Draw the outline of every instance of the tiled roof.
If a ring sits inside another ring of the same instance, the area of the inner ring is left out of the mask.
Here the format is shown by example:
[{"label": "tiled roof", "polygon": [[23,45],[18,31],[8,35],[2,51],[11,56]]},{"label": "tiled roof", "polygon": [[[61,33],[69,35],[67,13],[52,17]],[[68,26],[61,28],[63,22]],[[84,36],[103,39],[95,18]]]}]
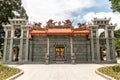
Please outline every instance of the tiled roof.
[{"label": "tiled roof", "polygon": [[50,28],[52,29],[48,29],[47,33],[50,34],[71,34],[72,31],[71,28]]},{"label": "tiled roof", "polygon": [[46,33],[45,30],[34,30],[30,31],[30,34],[45,34]]},{"label": "tiled roof", "polygon": [[57,35],[62,34],[90,34],[90,31],[88,30],[76,30],[69,28],[49,28],[45,30],[34,30],[30,31],[30,34],[34,35],[35,34],[53,34]]},{"label": "tiled roof", "polygon": [[90,31],[88,30],[83,30],[79,31],[74,31],[73,34],[90,34]]}]

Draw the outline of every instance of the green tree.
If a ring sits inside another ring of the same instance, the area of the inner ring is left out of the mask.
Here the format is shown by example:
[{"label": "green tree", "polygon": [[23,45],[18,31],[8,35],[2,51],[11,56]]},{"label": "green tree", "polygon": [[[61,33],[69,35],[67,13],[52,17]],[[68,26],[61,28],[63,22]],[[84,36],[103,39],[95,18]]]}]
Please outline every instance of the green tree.
[{"label": "green tree", "polygon": [[114,11],[112,12],[120,12],[120,0],[109,0],[111,3],[112,7],[110,8]]},{"label": "green tree", "polygon": [[104,37],[105,36],[105,32],[102,32],[100,35],[100,37]]},{"label": "green tree", "polygon": [[120,29],[114,31],[115,41],[115,45],[116,49],[120,49]]},{"label": "green tree", "polygon": [[3,36],[4,38],[5,32],[4,34],[3,26],[1,25],[9,23],[9,19],[16,18],[14,17],[19,18],[24,18],[28,19],[28,17],[24,8],[22,5],[22,4],[21,0],[0,0],[0,47],[1,49],[1,45],[4,41]]},{"label": "green tree", "polygon": [[120,38],[120,29],[114,31],[114,35],[116,38]]},{"label": "green tree", "polygon": [[[115,41],[115,47],[116,49],[120,49],[120,29],[114,31]],[[103,31],[100,35],[100,37],[106,36],[105,35],[105,33]]]}]

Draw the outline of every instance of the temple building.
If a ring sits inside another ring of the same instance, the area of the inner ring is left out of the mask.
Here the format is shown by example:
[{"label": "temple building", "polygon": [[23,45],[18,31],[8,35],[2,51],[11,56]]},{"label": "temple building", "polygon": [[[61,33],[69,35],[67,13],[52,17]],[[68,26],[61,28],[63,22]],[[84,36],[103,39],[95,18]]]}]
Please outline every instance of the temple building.
[{"label": "temple building", "polygon": [[[5,34],[4,47],[4,51],[3,62],[6,63],[12,63],[16,62],[21,63],[45,63],[50,64],[63,63],[67,64],[71,63],[73,64],[86,63],[111,63],[116,62],[115,50],[114,33],[115,25],[109,24],[110,19],[105,19],[107,18],[101,19],[94,18],[92,21],[92,23],[87,25],[82,23],[78,23],[78,27],[75,27],[73,26],[71,21],[70,20],[66,20],[61,22],[54,22],[51,18],[46,24],[46,26],[41,26],[41,23],[36,23],[33,25],[27,24],[28,21],[24,19],[12,19],[10,20],[10,24],[6,25],[4,25]],[[100,29],[104,30],[103,34],[101,37],[100,34]]]}]

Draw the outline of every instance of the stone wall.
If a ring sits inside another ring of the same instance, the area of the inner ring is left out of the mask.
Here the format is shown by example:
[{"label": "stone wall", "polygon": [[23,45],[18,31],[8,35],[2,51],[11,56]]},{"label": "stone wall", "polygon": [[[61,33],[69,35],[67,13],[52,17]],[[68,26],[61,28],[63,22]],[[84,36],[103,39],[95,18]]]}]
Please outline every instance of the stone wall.
[{"label": "stone wall", "polygon": [[[70,40],[70,36],[68,35],[48,35],[50,36],[45,37],[47,36],[33,36],[31,45],[29,46],[33,46],[30,48],[33,50],[28,49],[30,50],[29,52],[29,54],[31,50],[32,51],[31,54],[31,58],[32,62],[38,62],[45,63],[45,55],[47,52],[47,37],[49,37],[49,53],[50,57],[49,59],[49,63],[53,64],[58,62],[60,61],[56,61],[55,58],[55,48],[61,46],[59,47],[64,47],[65,59],[63,62],[66,63],[71,63],[71,49]],[[77,54],[76,55],[76,63],[84,62],[88,62],[91,61],[91,57],[90,44],[90,40],[86,37],[88,36],[83,36],[79,35],[81,36],[76,36],[72,37],[73,41],[73,53]]]},{"label": "stone wall", "polygon": [[91,60],[90,47],[90,40],[86,37],[88,36],[74,36],[73,39],[73,53],[77,54],[76,55],[76,63],[85,62],[87,62]]},{"label": "stone wall", "polygon": [[33,62],[43,62],[41,63],[45,62],[45,57],[44,59],[46,52],[47,54],[47,37],[45,36],[34,36],[32,40],[32,55],[31,53],[32,58],[31,56]]}]

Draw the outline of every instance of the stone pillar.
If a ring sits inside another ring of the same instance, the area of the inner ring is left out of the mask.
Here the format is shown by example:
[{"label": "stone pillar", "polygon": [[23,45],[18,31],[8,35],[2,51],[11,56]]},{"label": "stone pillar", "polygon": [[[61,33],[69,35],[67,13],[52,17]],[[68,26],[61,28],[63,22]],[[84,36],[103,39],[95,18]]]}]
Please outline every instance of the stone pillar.
[{"label": "stone pillar", "polygon": [[13,43],[14,33],[14,29],[12,29],[11,32],[11,36],[10,40],[11,38],[10,43],[10,48],[9,59],[10,63],[12,61],[13,53]]},{"label": "stone pillar", "polygon": [[49,37],[47,35],[47,53],[45,53],[45,63],[48,64],[49,62],[49,56],[50,58],[49,49]]},{"label": "stone pillar", "polygon": [[71,63],[74,64],[75,62],[75,56],[76,58],[75,53],[73,53],[73,38],[74,37],[70,36],[70,41],[71,53]]},{"label": "stone pillar", "polygon": [[106,44],[107,49],[106,52],[106,59],[107,61],[111,61],[110,54],[110,48],[108,35],[108,26],[105,27],[105,32]]},{"label": "stone pillar", "polygon": [[47,52],[49,55],[49,37],[47,37]]},{"label": "stone pillar", "polygon": [[99,63],[101,61],[100,56],[100,48],[99,37],[98,28],[96,31],[96,42],[97,44],[96,45],[97,49],[96,47],[97,51],[97,59]]},{"label": "stone pillar", "polygon": [[20,62],[24,61],[22,59],[22,54],[23,50],[22,52],[23,48],[23,29],[21,29],[21,33],[20,44],[20,48],[19,55],[20,57],[19,62]]},{"label": "stone pillar", "polygon": [[91,44],[91,51],[92,59],[93,63],[95,61],[94,58],[95,60],[94,55],[94,48],[93,35],[93,31],[91,29],[91,40],[90,38]]},{"label": "stone pillar", "polygon": [[29,31],[27,31],[26,36],[27,34],[26,39],[26,49],[25,58],[25,62],[28,62],[28,50],[29,42],[29,38],[28,34],[29,36]]},{"label": "stone pillar", "polygon": [[71,54],[73,54],[73,40],[71,35],[70,40],[70,44],[71,50]]},{"label": "stone pillar", "polygon": [[7,49],[6,51],[7,47],[7,38],[8,32],[5,28],[5,32],[7,33],[5,33],[4,46],[4,51],[3,58],[3,62],[6,62],[6,53]]},{"label": "stone pillar", "polygon": [[30,46],[29,44],[30,48],[29,57],[29,61],[32,61],[32,41],[30,39],[29,43],[30,41]]},{"label": "stone pillar", "polygon": [[112,47],[113,55],[112,53],[113,61],[117,62],[116,61],[116,57],[115,52],[115,47],[114,34],[114,30],[113,28],[111,32],[112,40],[112,45],[113,49]]}]

